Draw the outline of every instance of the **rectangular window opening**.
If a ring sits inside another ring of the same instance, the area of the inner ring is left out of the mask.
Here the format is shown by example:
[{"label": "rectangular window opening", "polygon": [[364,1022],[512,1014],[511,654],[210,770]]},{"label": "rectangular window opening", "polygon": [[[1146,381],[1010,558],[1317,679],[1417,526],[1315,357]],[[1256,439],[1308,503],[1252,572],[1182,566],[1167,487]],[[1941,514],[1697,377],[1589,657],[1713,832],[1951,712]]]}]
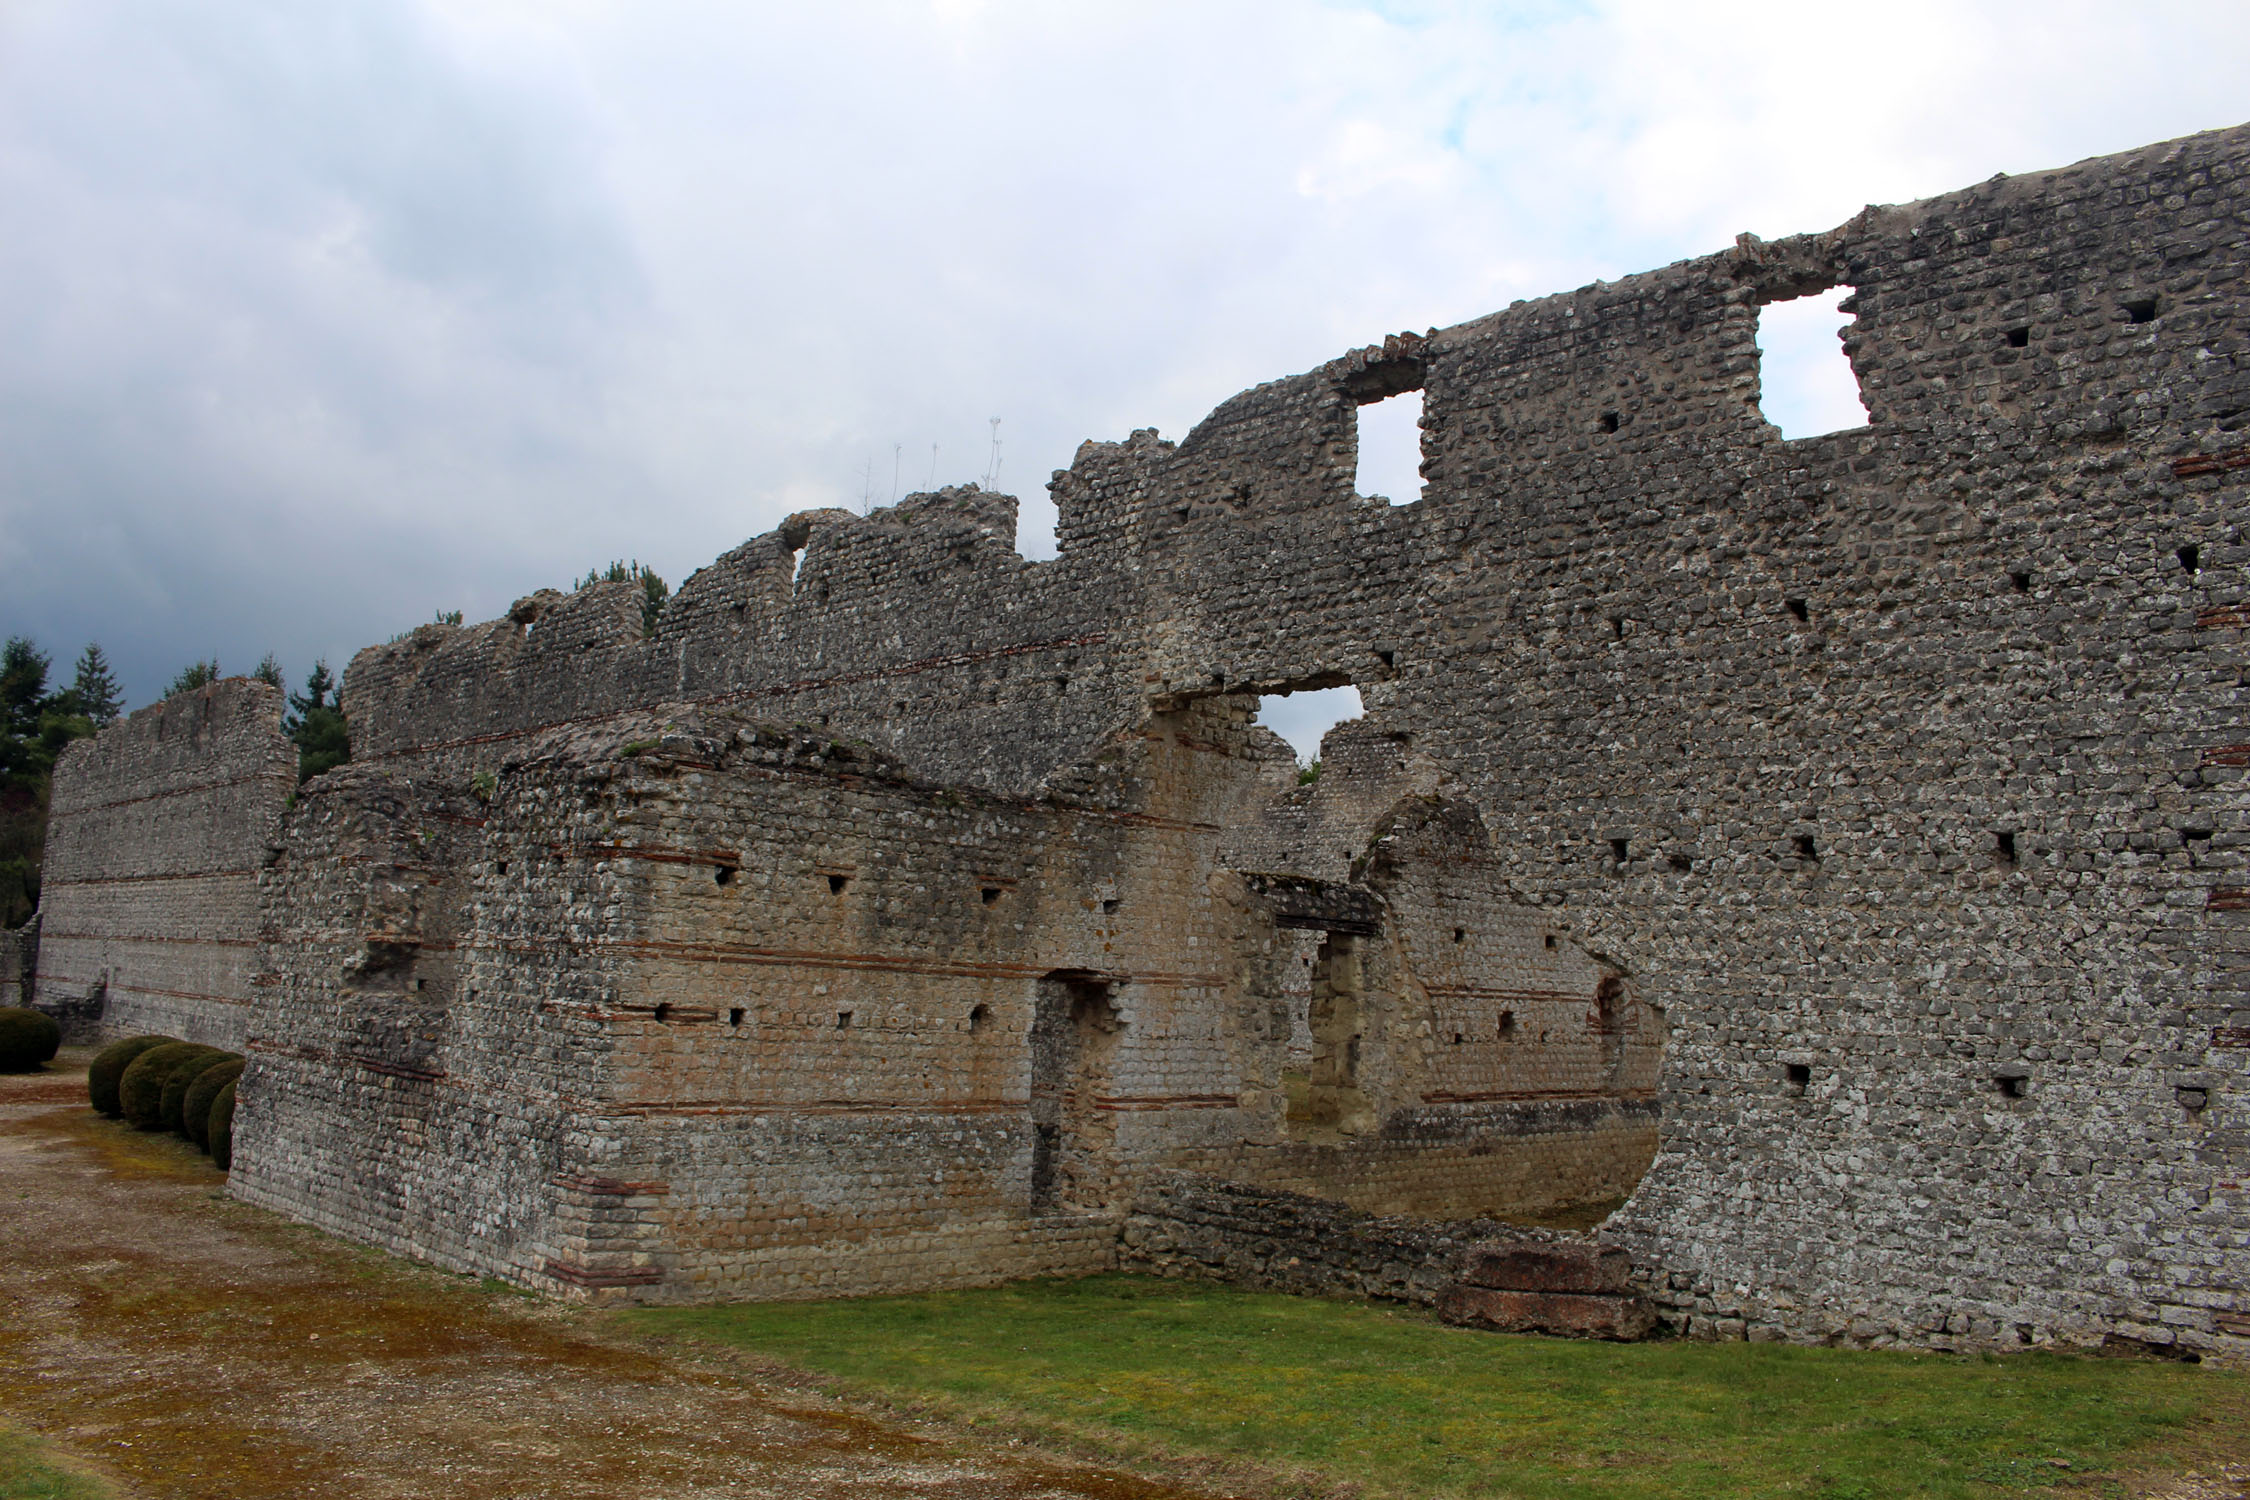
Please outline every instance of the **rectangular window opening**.
[{"label": "rectangular window opening", "polygon": [[1852,319],[1839,305],[1854,293],[1848,286],[1764,306],[1759,310],[1757,342],[1760,353],[1760,409],[1766,420],[1779,428],[1783,439],[1796,440],[1868,425],[1869,418],[1857,377],[1840,342]]},{"label": "rectangular window opening", "polygon": [[1361,497],[1386,500],[1393,505],[1411,505],[1423,497],[1423,481],[1421,477],[1423,394],[1416,389],[1358,406],[1358,450],[1355,490]]}]

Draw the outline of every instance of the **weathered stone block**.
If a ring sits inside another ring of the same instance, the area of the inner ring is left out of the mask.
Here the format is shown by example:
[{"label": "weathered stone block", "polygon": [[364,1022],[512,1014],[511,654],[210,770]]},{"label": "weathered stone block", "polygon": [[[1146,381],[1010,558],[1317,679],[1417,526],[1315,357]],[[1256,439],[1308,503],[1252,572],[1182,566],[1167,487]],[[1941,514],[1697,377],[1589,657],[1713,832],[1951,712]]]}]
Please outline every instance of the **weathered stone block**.
[{"label": "weathered stone block", "polygon": [[1586,1243],[1559,1242],[1549,1244],[1529,1243],[1475,1246],[1464,1257],[1459,1279],[1469,1286],[1516,1291],[1618,1295],[1630,1294],[1631,1259],[1625,1251],[1619,1247]]},{"label": "weathered stone block", "polygon": [[1572,1293],[1517,1291],[1455,1284],[1439,1295],[1437,1314],[1446,1323],[1496,1331],[1629,1341],[1648,1337],[1659,1325],[1655,1309],[1643,1298]]}]

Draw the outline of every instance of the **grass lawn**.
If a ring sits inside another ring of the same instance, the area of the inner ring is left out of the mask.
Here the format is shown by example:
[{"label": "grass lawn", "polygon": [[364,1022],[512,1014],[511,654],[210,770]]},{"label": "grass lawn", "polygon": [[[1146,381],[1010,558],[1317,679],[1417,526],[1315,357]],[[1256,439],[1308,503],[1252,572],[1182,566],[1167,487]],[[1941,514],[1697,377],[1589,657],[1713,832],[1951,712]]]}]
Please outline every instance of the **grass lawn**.
[{"label": "grass lawn", "polygon": [[90,1479],[51,1465],[36,1440],[16,1429],[0,1425],[0,1500],[104,1500],[112,1492]]},{"label": "grass lawn", "polygon": [[1066,1437],[1104,1452],[1158,1459],[1223,1459],[1398,1496],[1661,1497],[1721,1496],[1960,1497],[2055,1490],[2119,1495],[2100,1473],[2215,1463],[2250,1430],[2250,1378],[2188,1366],[2030,1354],[1969,1357],[1682,1341],[1618,1346],[1453,1330],[1414,1310],[1290,1297],[1215,1285],[1113,1275],[904,1297],[641,1310],[620,1314],[643,1331],[732,1344],[882,1396]]}]

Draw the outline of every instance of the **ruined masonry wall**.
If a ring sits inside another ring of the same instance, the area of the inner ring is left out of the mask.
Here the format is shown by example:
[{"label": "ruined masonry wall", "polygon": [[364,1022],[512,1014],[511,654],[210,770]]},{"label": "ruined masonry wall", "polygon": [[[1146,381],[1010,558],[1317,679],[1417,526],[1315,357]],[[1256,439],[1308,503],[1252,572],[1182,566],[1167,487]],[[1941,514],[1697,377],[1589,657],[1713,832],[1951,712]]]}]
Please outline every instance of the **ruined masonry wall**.
[{"label": "ruined masonry wall", "polygon": [[68,746],[54,773],[42,892],[37,1005],[60,1014],[97,1014],[106,1034],[162,1033],[233,1048],[244,1041],[246,1009],[257,990],[258,870],[296,781],[296,750],[280,732],[281,693],[252,679],[230,679],[138,711],[94,737]]},{"label": "ruined masonry wall", "polygon": [[[1426,493],[1416,506],[1149,507],[1153,609],[1168,621],[1160,690],[1181,694],[1351,676],[1372,714],[1469,786],[1522,895],[1668,1010],[1663,1152],[1615,1224],[1691,1328],[1872,1341],[2093,1342],[2109,1333],[2221,1352],[2246,1347],[2250,1152],[2243,646],[2250,385],[2241,292],[2250,252],[2250,133],[2236,129],[1865,215],[1827,235],[1735,250],[1513,308],[1422,342]],[[1857,288],[1848,349],[1873,418],[1867,429],[1787,443],[1758,413],[1757,306],[1831,283]],[[1189,480],[1204,495],[1259,480],[1259,450],[1216,416],[1178,451],[1213,450]],[[1317,371],[1244,398],[1303,432],[1324,422],[1342,377]]]},{"label": "ruined masonry wall", "polygon": [[[648,637],[628,585],[535,597],[484,627],[426,627],[354,660],[345,691],[358,749],[376,769],[451,795],[495,773],[495,809],[551,860],[536,889],[484,893],[496,946],[464,961],[461,1070],[525,1068],[563,1116],[502,1190],[563,1194],[511,1243],[588,1277],[644,1275],[636,1238],[663,1226],[721,1286],[766,1251],[739,1238],[745,1202],[799,1202],[836,1237],[794,1264],[814,1280],[846,1261],[855,1215],[934,1212],[923,1188],[802,1176],[736,1199],[762,1145],[655,1086],[813,1087],[778,1134],[802,1165],[835,1148],[856,1101],[898,1102],[893,1062],[915,1056],[973,977],[931,967],[966,938],[934,904],[982,860],[1039,844],[1056,863],[1010,867],[1046,918],[1013,961],[1114,971],[1126,1033],[1085,1134],[1137,1170],[1284,1155],[1277,1023],[1251,954],[1301,954],[1254,905],[1214,905],[1207,860],[1275,792],[1257,746],[1213,706],[1242,695],[1354,682],[1369,722],[1478,813],[1491,845],[1488,903],[1586,953],[1666,1026],[1654,1100],[1613,1099],[1620,1126],[1662,1131],[1651,1170],[1610,1224],[1689,1333],[1956,1346],[2139,1341],[2249,1358],[2250,750],[2244,740],[2250,493],[2250,127],[1867,211],[1829,232],[1732,249],[1373,347],[1227,400],[1184,439],[1088,444],[1055,483],[1062,557],[1032,565],[1013,553],[1013,502],[966,489],[869,516],[802,515],[691,579]],[[839,781],[768,799],[685,750],[663,756],[668,849],[752,849],[775,869],[852,860],[873,907],[824,928],[760,1068],[719,1079],[732,1037],[692,1049],[620,1005],[636,987],[718,1015],[732,948],[771,942],[584,840],[656,759],[618,771],[624,720],[662,708],[649,741],[702,710],[789,723],[887,755],[880,792]],[[1760,414],[1759,307],[1834,285],[1855,288],[1845,341],[1871,417],[1865,429],[1788,442]],[[117,866],[134,901],[165,888],[133,862],[157,845],[79,793],[43,961],[85,983],[222,952],[193,930],[103,959],[90,932],[169,934],[163,923],[83,916]],[[1424,391],[1424,494],[1395,507],[1352,494],[1358,403],[1417,385]],[[969,1223],[1022,1153],[980,1122],[958,1181]],[[873,1048],[813,1033],[839,982],[874,1014],[914,1019]],[[84,762],[123,798],[182,753],[150,723],[142,764]],[[869,874],[890,843],[944,881],[910,890]],[[1326,828],[1311,800],[1246,848],[1283,849]],[[547,736],[584,733],[611,748],[543,763]],[[1112,817],[1062,857],[1066,807]],[[914,1170],[944,1174],[953,1137],[925,1134]],[[669,1165],[709,1148],[717,1177],[694,1187]],[[1488,996],[1438,996],[1474,1036]],[[334,1139],[363,1106],[337,1075]],[[229,823],[237,865],[271,825]],[[273,1033],[330,1025],[308,998]],[[217,840],[181,867],[191,881],[221,867]],[[689,837],[701,800],[738,821]],[[851,939],[850,980],[814,978]]]},{"label": "ruined masonry wall", "polygon": [[689,578],[645,635],[638,584],[598,584],[568,595],[536,594],[499,620],[465,628],[431,624],[356,656],[345,676],[344,708],[354,728],[354,756],[405,771],[460,776],[494,770],[534,735],[666,702],[722,709],[871,741],[924,776],[996,790],[1029,791],[1050,771],[1090,751],[1139,698],[1121,625],[1134,617],[1116,557],[1082,544],[1054,563],[1029,563],[1014,552],[1016,501],[970,487],[917,496],[864,518],[836,510],[803,513]]}]

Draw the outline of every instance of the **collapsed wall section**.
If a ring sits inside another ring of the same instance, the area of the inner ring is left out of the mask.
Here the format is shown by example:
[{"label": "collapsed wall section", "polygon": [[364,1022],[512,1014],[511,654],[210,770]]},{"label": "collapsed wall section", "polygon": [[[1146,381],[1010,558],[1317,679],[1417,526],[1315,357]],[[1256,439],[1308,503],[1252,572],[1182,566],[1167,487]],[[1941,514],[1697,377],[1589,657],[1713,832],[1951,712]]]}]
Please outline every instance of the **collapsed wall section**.
[{"label": "collapsed wall section", "polygon": [[1633,1190],[1657,1150],[1658,1070],[1664,1042],[1664,1011],[1513,891],[1477,810],[1406,737],[1366,718],[1338,726],[1323,740],[1319,778],[1275,799],[1220,844],[1226,889],[1252,921],[1242,941],[1244,989],[1288,1004],[1276,1110],[1222,1149],[1172,1157],[1172,1165],[1233,1182],[1312,1196],[1374,1214],[1576,1225],[1602,1218]]},{"label": "collapsed wall section", "polygon": [[36,1004],[59,1014],[98,1015],[100,1031],[111,1035],[156,1032],[233,1048],[243,1044],[247,1009],[258,992],[258,871],[296,782],[296,751],[280,730],[281,693],[262,682],[238,677],[165,700],[66,748],[54,771],[42,888]]}]

